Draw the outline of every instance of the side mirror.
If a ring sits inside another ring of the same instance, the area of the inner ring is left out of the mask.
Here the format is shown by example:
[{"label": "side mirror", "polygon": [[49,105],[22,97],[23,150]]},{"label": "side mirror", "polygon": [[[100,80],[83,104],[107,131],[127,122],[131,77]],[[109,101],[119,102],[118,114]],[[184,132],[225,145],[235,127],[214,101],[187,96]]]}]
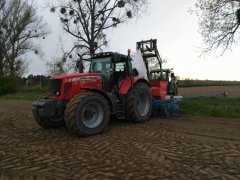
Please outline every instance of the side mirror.
[{"label": "side mirror", "polygon": [[171,78],[175,77],[174,73],[171,73]]},{"label": "side mirror", "polygon": [[134,68],[133,71],[133,75],[134,77],[139,75],[139,74],[136,68]]}]

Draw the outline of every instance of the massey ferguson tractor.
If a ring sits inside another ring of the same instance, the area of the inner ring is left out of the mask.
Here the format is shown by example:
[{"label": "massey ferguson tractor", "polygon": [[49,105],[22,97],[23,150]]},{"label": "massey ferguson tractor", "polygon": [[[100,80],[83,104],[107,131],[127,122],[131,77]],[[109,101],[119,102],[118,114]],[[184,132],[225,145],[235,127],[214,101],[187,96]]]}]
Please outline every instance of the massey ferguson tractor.
[{"label": "massey ferguson tractor", "polygon": [[[150,117],[152,113],[154,103],[153,99],[164,99],[167,94],[167,90],[168,82],[148,78],[140,77],[138,70],[132,67],[132,59],[129,51],[127,55],[110,52],[99,53],[94,55],[91,60],[90,68],[88,73],[80,73],[61,75],[51,77],[50,84],[50,89],[48,95],[40,98],[33,103],[33,113],[36,120],[41,127],[46,128],[58,128],[65,125],[71,134],[82,136],[87,136],[103,132],[109,122],[111,115],[118,119],[126,119],[127,121],[137,123],[147,121]],[[137,48],[142,54],[142,58],[145,63],[148,77],[150,77],[150,73],[148,69],[148,60],[151,58],[156,58],[160,65],[160,71],[162,67],[162,62],[157,50],[156,40],[151,40],[147,41],[142,41],[137,43]]]}]

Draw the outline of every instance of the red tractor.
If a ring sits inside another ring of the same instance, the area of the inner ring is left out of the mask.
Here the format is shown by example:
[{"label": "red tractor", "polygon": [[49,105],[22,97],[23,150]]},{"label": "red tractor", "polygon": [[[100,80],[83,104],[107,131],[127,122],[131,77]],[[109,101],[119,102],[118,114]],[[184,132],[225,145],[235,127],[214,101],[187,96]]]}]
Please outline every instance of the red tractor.
[{"label": "red tractor", "polygon": [[[110,116],[114,116],[118,119],[125,119],[128,121],[137,123],[147,121],[151,115],[153,107],[153,98],[164,99],[167,93],[167,82],[157,81],[150,81],[145,78],[140,77],[138,71],[132,68],[132,59],[129,51],[128,56],[116,53],[109,52],[107,53],[99,53],[94,55],[91,60],[90,68],[88,73],[79,73],[56,76],[51,77],[50,84],[50,90],[48,95],[39,99],[33,103],[33,113],[35,118],[39,125],[45,128],[57,128],[66,125],[70,133],[82,136],[86,136],[96,134],[104,131],[110,119]],[[156,40],[149,40],[151,46],[149,50],[151,51],[157,48],[156,47]],[[148,57],[143,57],[146,66]],[[151,55],[157,57],[157,53],[153,51]],[[141,47],[137,47],[141,49],[142,53],[146,55]],[[149,41],[141,42],[139,45]]]},{"label": "red tractor", "polygon": [[150,73],[150,81],[153,82],[167,82],[167,95],[173,96],[178,95],[178,84],[176,78],[172,69],[158,69],[154,70],[151,70]]}]

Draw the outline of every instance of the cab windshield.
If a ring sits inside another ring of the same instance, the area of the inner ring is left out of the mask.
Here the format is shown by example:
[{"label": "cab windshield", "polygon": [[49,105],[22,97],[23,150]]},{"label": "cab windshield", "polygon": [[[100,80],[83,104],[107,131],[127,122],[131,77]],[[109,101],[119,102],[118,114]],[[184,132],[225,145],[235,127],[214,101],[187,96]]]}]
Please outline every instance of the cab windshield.
[{"label": "cab windshield", "polygon": [[99,58],[93,59],[91,63],[90,70],[89,72],[96,73],[101,73],[105,76],[110,76],[110,70],[112,65],[111,62],[111,57],[106,57],[102,58]]},{"label": "cab windshield", "polygon": [[154,72],[150,72],[150,79],[153,80],[168,81],[168,73],[165,71],[152,71]]}]

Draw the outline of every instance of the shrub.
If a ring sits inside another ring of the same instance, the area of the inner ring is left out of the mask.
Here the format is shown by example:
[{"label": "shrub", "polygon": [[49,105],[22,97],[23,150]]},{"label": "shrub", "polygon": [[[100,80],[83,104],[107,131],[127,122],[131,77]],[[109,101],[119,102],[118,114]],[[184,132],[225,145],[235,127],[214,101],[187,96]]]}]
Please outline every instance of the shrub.
[{"label": "shrub", "polygon": [[15,77],[11,76],[1,76],[0,79],[0,95],[2,95],[10,93],[15,93],[17,88],[17,81]]}]

